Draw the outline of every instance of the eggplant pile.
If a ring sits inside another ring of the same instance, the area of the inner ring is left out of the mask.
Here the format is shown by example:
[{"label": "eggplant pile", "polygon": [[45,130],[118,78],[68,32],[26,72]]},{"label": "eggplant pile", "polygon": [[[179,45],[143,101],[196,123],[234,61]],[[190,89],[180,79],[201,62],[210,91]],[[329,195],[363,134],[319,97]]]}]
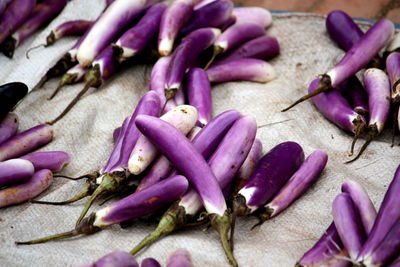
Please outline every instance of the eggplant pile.
[{"label": "eggplant pile", "polygon": [[393,179],[388,188],[378,212],[377,212],[366,191],[362,186],[353,181],[348,181],[342,184],[341,192],[334,200],[332,206],[333,223],[328,228],[321,238],[299,261],[295,266],[363,266],[367,267],[388,266],[392,267],[399,266],[400,241],[398,237],[400,230],[400,202],[398,193],[400,189],[400,165],[396,171]]},{"label": "eggplant pile", "polygon": [[[353,162],[359,158],[373,139],[380,135],[384,129],[385,124],[390,116],[391,106],[395,116],[394,130],[399,125],[397,117],[400,103],[399,91],[400,71],[399,36],[393,40],[394,34],[394,24],[386,19],[379,20],[364,34],[351,17],[342,11],[336,10],[327,15],[326,26],[328,34],[333,41],[346,52],[341,61],[330,70],[310,83],[307,94],[282,111],[287,111],[296,105],[310,98],[319,111],[329,120],[345,131],[354,134],[354,138],[349,155],[353,155],[354,147],[357,140],[364,132],[367,136],[366,141],[356,156],[346,163]],[[363,74],[363,85],[355,74],[367,67]],[[389,44],[385,54],[386,60],[380,57],[380,52]]]}]

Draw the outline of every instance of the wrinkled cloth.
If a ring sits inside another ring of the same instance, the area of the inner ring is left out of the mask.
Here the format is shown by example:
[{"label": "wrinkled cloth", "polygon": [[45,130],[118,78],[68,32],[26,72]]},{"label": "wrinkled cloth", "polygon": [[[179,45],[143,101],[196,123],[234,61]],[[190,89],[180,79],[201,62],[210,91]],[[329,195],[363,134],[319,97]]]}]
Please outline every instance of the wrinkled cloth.
[{"label": "wrinkled cloth", "polygon": [[[253,115],[259,125],[270,124],[258,130],[258,135],[266,152],[279,143],[290,140],[300,143],[308,156],[314,149],[325,149],[329,156],[328,165],[318,182],[297,202],[276,218],[251,231],[251,227],[258,221],[254,218],[238,218],[235,239],[235,254],[240,266],[271,267],[294,266],[295,262],[315,243],[332,221],[331,206],[333,199],[340,192],[341,182],[352,179],[360,183],[366,188],[377,208],[400,160],[399,146],[391,147],[391,130],[386,130],[385,134],[372,143],[362,157],[353,164],[344,165],[352,137],[322,117],[309,100],[284,114],[279,111],[307,92],[308,83],[318,75],[324,73],[340,59],[343,53],[329,38],[325,30],[325,16],[309,14],[274,15],[274,25],[268,30],[268,34],[277,37],[281,45],[281,55],[270,61],[276,70],[279,78],[266,84],[247,82],[232,82],[213,86],[214,115],[229,109],[236,109],[245,114]],[[153,223],[137,222],[127,229],[116,225],[92,235],[44,244],[17,247],[13,241],[23,241],[71,230],[83,207],[84,200],[65,206],[51,206],[27,204],[0,209],[0,266],[71,266],[92,262],[115,250],[128,251],[155,227]],[[140,96],[147,92],[151,66],[132,65],[121,70],[99,89],[91,89],[64,119],[55,125],[54,141],[40,150],[64,150],[71,154],[72,162],[61,172],[66,175],[77,176],[102,168],[112,148],[112,133],[134,109]],[[30,59],[26,59],[24,55],[27,48],[42,43],[52,28],[66,20],[83,18],[94,19],[104,7],[96,1],[71,1],[63,12],[48,27],[25,42],[22,47],[18,48],[13,60],[0,56],[2,67],[0,82],[13,81],[22,81],[32,87],[55,61],[72,46],[75,38],[67,38],[48,48],[32,51]],[[174,233],[160,240],[138,255],[138,261],[150,256],[165,264],[170,253],[180,248],[186,248],[191,254],[195,266],[228,266],[216,232],[212,230],[191,229]],[[52,79],[44,87],[30,93],[16,109],[21,121],[20,131],[55,118],[82,87],[82,83],[64,88],[53,101],[46,100],[58,83],[58,79]],[[51,187],[38,198],[44,200],[64,200],[78,192],[85,182],[55,179]],[[364,31],[368,28],[368,24],[362,24]],[[94,205],[91,211],[97,210],[98,206]],[[365,139],[360,139],[358,148]]]}]

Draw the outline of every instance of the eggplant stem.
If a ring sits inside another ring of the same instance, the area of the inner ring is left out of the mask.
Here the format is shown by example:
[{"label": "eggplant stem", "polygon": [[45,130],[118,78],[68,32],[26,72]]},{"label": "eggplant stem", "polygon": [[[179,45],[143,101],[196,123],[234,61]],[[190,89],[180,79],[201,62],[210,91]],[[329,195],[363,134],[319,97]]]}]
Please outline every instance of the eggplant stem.
[{"label": "eggplant stem", "polygon": [[355,126],[355,131],[353,139],[351,144],[351,148],[350,151],[349,156],[352,156],[354,152],[355,145],[360,136],[365,128],[366,124],[364,122],[361,118],[359,114],[357,118],[357,119],[354,120],[353,123]]},{"label": "eggplant stem", "polygon": [[165,91],[166,102],[173,98],[178,90],[178,88],[166,88]]},{"label": "eggplant stem", "polygon": [[347,164],[351,163],[355,161],[359,158],[376,136],[376,134],[374,133],[370,133],[368,134],[368,138],[367,140],[361,148],[359,152],[356,156],[356,157],[344,163]]},{"label": "eggplant stem", "polygon": [[217,56],[223,52],[223,49],[219,46],[214,46],[213,54],[211,58],[208,62],[204,68],[204,70],[207,70],[211,65],[214,61]]},{"label": "eggplant stem", "polygon": [[76,236],[81,234],[80,232],[76,230],[72,230],[72,231],[62,233],[53,235],[46,237],[34,240],[23,242],[15,242],[16,245],[29,245],[36,244],[45,243],[49,241],[55,240],[59,240]]},{"label": "eggplant stem", "polygon": [[71,199],[59,202],[52,202],[46,201],[32,200],[29,202],[37,204],[56,205],[63,205],[73,203],[82,199],[91,194],[91,187],[90,183],[87,183],[83,190]]},{"label": "eggplant stem", "polygon": [[320,81],[319,80],[318,88],[312,92],[302,97],[297,100],[292,104],[286,108],[282,110],[281,111],[281,112],[285,112],[292,108],[298,104],[306,100],[310,99],[310,98],[319,94],[323,92],[325,92],[331,89],[332,87],[331,83],[331,79],[327,74],[323,74]]},{"label": "eggplant stem", "polygon": [[30,59],[29,54],[30,52],[38,48],[42,47],[46,47],[46,44],[40,44],[38,45],[30,48],[26,51],[25,55],[27,59]]},{"label": "eggplant stem", "polygon": [[71,177],[63,175],[55,175],[52,177],[57,178],[63,178],[71,180],[76,180],[74,181],[80,180],[86,178],[89,180],[93,181],[97,179],[100,175],[98,171],[94,171],[94,172],[82,175],[83,176],[75,177]]},{"label": "eggplant stem", "polygon": [[77,78],[77,74],[69,74],[67,73],[63,75],[59,83],[56,88],[48,99],[48,100],[52,100],[58,93],[62,87],[68,84],[69,84],[73,83],[76,78]]}]

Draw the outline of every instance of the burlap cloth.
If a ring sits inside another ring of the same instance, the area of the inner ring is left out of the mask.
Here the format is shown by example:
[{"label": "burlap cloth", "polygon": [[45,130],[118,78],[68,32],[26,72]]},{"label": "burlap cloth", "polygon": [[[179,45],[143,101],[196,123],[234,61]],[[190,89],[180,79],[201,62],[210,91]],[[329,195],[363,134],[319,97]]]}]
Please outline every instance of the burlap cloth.
[{"label": "burlap cloth", "polygon": [[[282,141],[292,140],[301,144],[307,155],[317,148],[326,150],[330,156],[326,170],[316,184],[299,200],[279,216],[250,232],[250,227],[257,221],[253,218],[239,218],[237,226],[235,244],[235,253],[240,266],[292,266],[315,242],[331,222],[331,204],[343,181],[353,179],[365,186],[374,202],[378,206],[400,160],[399,147],[390,148],[390,130],[376,140],[356,163],[344,165],[351,137],[326,120],[309,101],[283,114],[280,110],[305,93],[308,84],[315,76],[328,70],[344,53],[329,40],[325,30],[325,20],[321,15],[275,15],[273,25],[267,33],[278,38],[281,45],[281,55],[272,61],[279,78],[269,83],[233,82],[213,86],[214,114],[218,114],[228,109],[236,109],[243,113],[252,115],[257,119],[258,125],[286,121],[261,128],[257,135],[262,141],[265,152]],[[38,245],[17,247],[13,241],[26,240],[72,229],[84,203],[80,202],[62,207],[26,204],[0,209],[0,266],[68,266],[91,262],[114,250],[129,250],[155,227],[140,222],[130,228],[122,229],[117,224],[94,235]],[[72,154],[72,163],[62,172],[67,175],[76,176],[98,169],[104,164],[112,148],[112,132],[134,108],[139,98],[147,91],[150,66],[137,65],[121,70],[100,89],[90,91],[63,120],[54,126],[55,140],[41,150],[63,150]],[[54,46],[32,52],[30,61],[24,57],[26,49],[42,42],[51,29],[62,22],[76,18],[94,19],[104,7],[96,1],[71,1],[62,14],[43,31],[27,41],[17,51],[13,61],[0,56],[1,67],[0,82],[20,80],[31,86],[37,83],[40,77],[74,42],[73,38],[60,41]],[[215,231],[179,231],[162,239],[138,255],[139,260],[148,257],[154,257],[164,265],[168,255],[179,247],[190,250],[195,266],[228,266]],[[82,84],[67,87],[52,101],[45,100],[59,81],[54,78],[42,88],[32,92],[16,110],[21,120],[20,130],[24,130],[37,124],[53,119],[81,88]],[[57,179],[40,198],[48,200],[63,200],[78,192],[84,183]],[[364,30],[369,26],[363,25]]]}]

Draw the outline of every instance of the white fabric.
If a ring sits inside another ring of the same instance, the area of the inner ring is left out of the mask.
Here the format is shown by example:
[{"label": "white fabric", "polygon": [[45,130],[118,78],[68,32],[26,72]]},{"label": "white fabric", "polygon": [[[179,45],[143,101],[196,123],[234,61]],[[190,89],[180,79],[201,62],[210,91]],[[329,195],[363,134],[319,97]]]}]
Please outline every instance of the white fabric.
[{"label": "white fabric", "polygon": [[[305,93],[308,84],[316,75],[326,72],[344,53],[329,40],[325,30],[325,21],[322,15],[276,15],[268,34],[278,37],[281,47],[281,55],[271,62],[279,75],[277,79],[266,84],[243,82],[227,83],[213,86],[214,114],[218,114],[228,109],[237,109],[244,114],[254,115],[259,125],[289,120],[285,122],[264,127],[258,131],[258,137],[262,141],[265,152],[281,142],[289,140],[300,142],[308,156],[316,148],[326,150],[329,155],[328,166],[319,181],[299,200],[286,211],[274,219],[251,231],[251,226],[257,221],[253,218],[238,218],[235,241],[235,254],[241,266],[270,267],[292,266],[315,242],[332,221],[331,204],[343,181],[353,179],[365,186],[376,206],[378,206],[400,160],[399,147],[390,148],[390,130],[370,145],[359,161],[349,165],[343,165],[352,138],[322,117],[309,100],[282,114],[280,110]],[[13,242],[32,239],[72,229],[85,201],[62,207],[27,204],[0,209],[0,266],[68,266],[91,262],[114,250],[129,250],[156,226],[140,222],[130,228],[122,229],[117,225],[90,236],[38,245],[17,247]],[[72,163],[62,172],[67,175],[76,176],[101,168],[112,148],[112,132],[133,110],[138,100],[147,90],[150,66],[135,65],[122,70],[98,90],[90,90],[66,117],[54,126],[55,140],[41,150],[64,150],[72,154]],[[30,61],[23,56],[27,48],[41,43],[52,28],[65,20],[83,18],[95,18],[103,8],[96,0],[86,1],[71,1],[61,15],[44,30],[30,39],[18,50],[13,61],[0,56],[1,67],[0,82],[19,80],[33,86],[45,72],[73,43],[73,39],[62,40],[51,47],[32,52]],[[211,230],[205,232],[198,230],[180,231],[162,239],[138,255],[138,259],[153,257],[165,264],[169,254],[179,248],[190,250],[195,266],[227,266],[227,262],[215,231]],[[16,110],[21,120],[21,131],[52,119],[61,111],[75,94],[82,88],[82,84],[66,86],[54,100],[46,101],[59,80],[53,79],[41,89],[32,92]],[[84,183],[57,179],[50,188],[39,197],[44,200],[63,200],[77,193]],[[95,204],[91,211],[99,209]]]}]

